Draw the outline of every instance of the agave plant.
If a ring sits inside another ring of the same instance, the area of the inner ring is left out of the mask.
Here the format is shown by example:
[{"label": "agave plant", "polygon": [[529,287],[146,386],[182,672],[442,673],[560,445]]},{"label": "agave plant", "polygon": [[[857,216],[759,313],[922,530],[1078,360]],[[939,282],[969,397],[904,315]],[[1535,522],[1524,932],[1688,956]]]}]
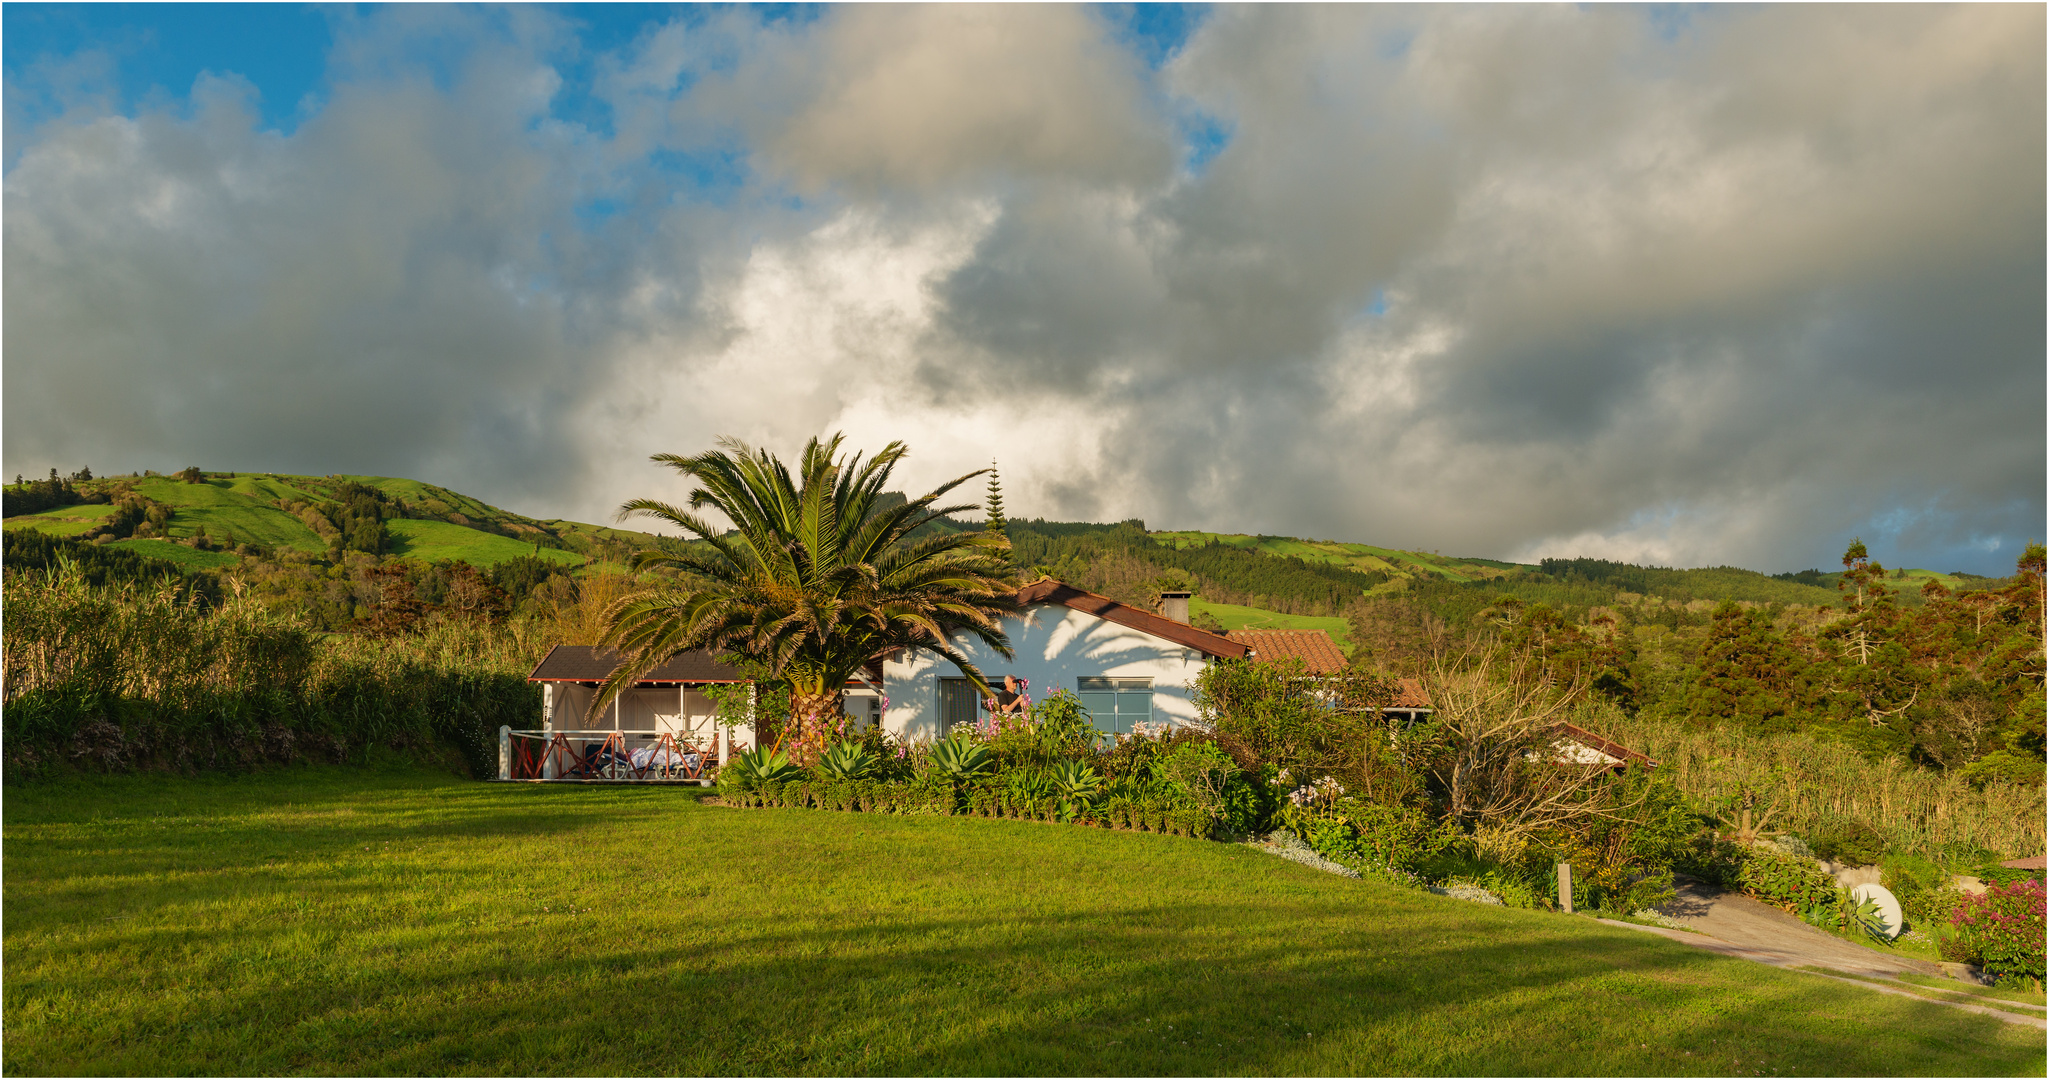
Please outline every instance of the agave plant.
[{"label": "agave plant", "polygon": [[1890,940],[1892,936],[1889,932],[1891,928],[1884,914],[1874,900],[1866,899],[1858,904],[1851,913],[1850,921],[1868,936],[1882,942]]},{"label": "agave plant", "polygon": [[742,790],[754,790],[771,783],[782,783],[801,778],[802,770],[793,765],[785,755],[772,749],[758,748],[735,754],[720,773],[721,783],[728,783]]},{"label": "agave plant", "polygon": [[930,753],[930,761],[935,771],[951,780],[968,780],[987,773],[993,769],[994,763],[987,746],[957,737],[949,737],[934,744]]},{"label": "agave plant", "polygon": [[817,768],[823,779],[835,781],[855,781],[871,778],[881,762],[875,753],[859,743],[843,742],[829,748],[819,761]]},{"label": "agave plant", "polygon": [[1054,786],[1057,794],[1063,799],[1077,801],[1088,801],[1102,789],[1104,782],[1091,765],[1071,760],[1062,763],[1054,775]]}]

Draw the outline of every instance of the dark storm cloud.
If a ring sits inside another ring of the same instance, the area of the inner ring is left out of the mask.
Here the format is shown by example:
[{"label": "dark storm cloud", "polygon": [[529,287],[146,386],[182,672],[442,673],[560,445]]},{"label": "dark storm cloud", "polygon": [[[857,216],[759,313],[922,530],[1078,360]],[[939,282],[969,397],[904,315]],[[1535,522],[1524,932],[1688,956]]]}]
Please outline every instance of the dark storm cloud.
[{"label": "dark storm cloud", "polygon": [[[1326,536],[1486,555],[1592,554],[1684,564],[1823,565],[1858,531],[1888,560],[1994,572],[2043,527],[2043,15],[2039,8],[1711,9],[1680,25],[1624,9],[1271,7],[1217,10],[1155,71],[1086,8],[856,7],[793,26],[733,11],[655,28],[591,62],[593,106],[563,107],[562,58],[575,52],[574,28],[541,12],[399,9],[339,25],[327,103],[288,136],[261,130],[234,79],[203,79],[186,108],[122,116],[87,102],[26,134],[10,115],[6,201],[6,454],[11,467],[232,467],[418,474],[533,513],[594,517],[661,482],[636,462],[730,433],[790,450],[820,429],[914,444],[909,480],[928,483],[1000,457],[1013,512]],[[1189,131],[1221,133],[1217,152],[1180,143]]]}]

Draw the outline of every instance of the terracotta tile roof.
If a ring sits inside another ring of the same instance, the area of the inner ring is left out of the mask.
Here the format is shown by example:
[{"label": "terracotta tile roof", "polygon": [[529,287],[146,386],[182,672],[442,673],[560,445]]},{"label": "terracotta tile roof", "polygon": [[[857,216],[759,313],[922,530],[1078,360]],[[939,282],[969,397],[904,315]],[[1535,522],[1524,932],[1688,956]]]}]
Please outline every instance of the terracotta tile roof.
[{"label": "terracotta tile roof", "polygon": [[1402,678],[1397,680],[1398,688],[1394,699],[1387,707],[1403,709],[1429,709],[1434,707],[1419,678]]},{"label": "terracotta tile roof", "polygon": [[1619,763],[1618,769],[1628,764],[1637,764],[1654,769],[1658,763],[1639,752],[1624,747],[1590,731],[1568,723],[1554,724],[1554,730],[1564,737],[1603,754]]},{"label": "terracotta tile roof", "polygon": [[1347,665],[1346,657],[1325,631],[1293,629],[1239,629],[1226,634],[1230,640],[1244,644],[1250,648],[1254,659],[1262,661],[1278,660],[1289,657],[1297,657],[1304,661],[1306,671],[1313,674],[1333,674],[1343,670]]},{"label": "terracotta tile roof", "polygon": [[1074,587],[1050,578],[1043,578],[1019,590],[1017,599],[1020,605],[1058,604],[1198,650],[1210,657],[1243,658],[1249,650],[1245,644]]},{"label": "terracotta tile roof", "polygon": [[[620,661],[616,650],[588,646],[558,645],[543,658],[528,676],[528,681],[551,682],[599,682],[609,677]],[[639,680],[639,685],[709,682],[726,683],[747,681],[739,670],[717,662],[708,652],[695,651],[677,654]]]}]

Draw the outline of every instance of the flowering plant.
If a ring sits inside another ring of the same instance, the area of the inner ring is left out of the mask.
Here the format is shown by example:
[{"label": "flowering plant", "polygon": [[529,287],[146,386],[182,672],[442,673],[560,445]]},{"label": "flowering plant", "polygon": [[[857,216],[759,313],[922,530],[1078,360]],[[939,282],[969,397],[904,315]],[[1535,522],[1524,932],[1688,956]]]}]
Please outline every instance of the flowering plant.
[{"label": "flowering plant", "polygon": [[1944,957],[1955,961],[1976,963],[1994,976],[2043,978],[2045,971],[2045,890],[2041,881],[2030,880],[1988,888],[1983,894],[1966,897],[1950,915],[1951,936],[1941,944]]}]

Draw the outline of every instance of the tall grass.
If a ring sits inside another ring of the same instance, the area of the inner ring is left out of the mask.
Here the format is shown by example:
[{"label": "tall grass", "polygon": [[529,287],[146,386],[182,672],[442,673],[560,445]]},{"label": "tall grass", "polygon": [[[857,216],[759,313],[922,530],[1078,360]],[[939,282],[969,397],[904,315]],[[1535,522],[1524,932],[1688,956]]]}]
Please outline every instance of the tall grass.
[{"label": "tall grass", "polygon": [[1609,705],[1584,706],[1576,721],[1652,758],[1688,797],[1713,810],[1732,807],[1746,788],[1757,795],[1757,812],[1776,806],[1770,829],[1808,836],[1849,819],[1869,824],[1886,837],[1888,850],[1948,862],[1970,862],[1988,851],[2012,858],[2042,853],[2045,839],[2045,793],[2043,788],[1995,781],[1976,788],[1956,775],[1925,768],[1893,758],[1870,758],[1851,747],[1796,734],[1770,736],[1706,729],[1645,717],[1632,719]]},{"label": "tall grass", "polygon": [[284,760],[344,760],[377,747],[456,750],[479,773],[495,768],[495,729],[500,724],[527,725],[539,711],[539,693],[523,678],[554,635],[540,623],[489,624],[437,621],[404,638],[325,637],[294,620],[273,615],[252,601],[233,599],[213,608],[180,597],[173,586],[93,586],[71,569],[10,573],[4,585],[6,621],[0,656],[6,703],[0,717],[9,776],[30,775],[62,762],[97,768],[221,768]]}]

